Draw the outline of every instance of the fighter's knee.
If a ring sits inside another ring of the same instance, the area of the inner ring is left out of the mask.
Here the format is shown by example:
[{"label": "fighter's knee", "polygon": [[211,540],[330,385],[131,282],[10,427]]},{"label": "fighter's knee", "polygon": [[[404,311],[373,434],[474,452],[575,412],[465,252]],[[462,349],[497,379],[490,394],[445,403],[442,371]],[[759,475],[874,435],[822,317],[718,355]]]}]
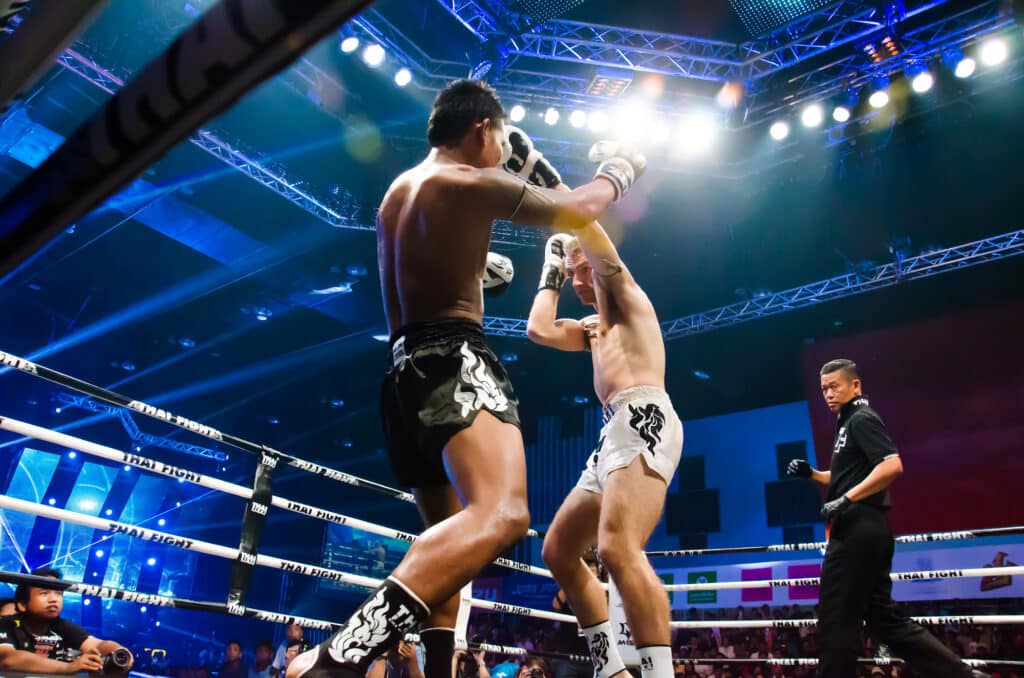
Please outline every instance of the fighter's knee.
[{"label": "fighter's knee", "polygon": [[525,500],[521,501],[517,499],[504,502],[494,509],[491,513],[489,519],[491,533],[504,547],[516,543],[525,537],[529,529],[530,521],[529,511]]},{"label": "fighter's knee", "polygon": [[549,534],[543,541],[541,556],[547,567],[553,570],[557,570],[569,563],[573,563],[579,558],[579,554],[574,555],[566,553],[566,550],[558,540]]},{"label": "fighter's knee", "polygon": [[641,560],[645,560],[642,553],[637,547],[626,540],[612,538],[599,543],[598,554],[601,561],[613,576],[617,572],[624,571],[639,564]]}]

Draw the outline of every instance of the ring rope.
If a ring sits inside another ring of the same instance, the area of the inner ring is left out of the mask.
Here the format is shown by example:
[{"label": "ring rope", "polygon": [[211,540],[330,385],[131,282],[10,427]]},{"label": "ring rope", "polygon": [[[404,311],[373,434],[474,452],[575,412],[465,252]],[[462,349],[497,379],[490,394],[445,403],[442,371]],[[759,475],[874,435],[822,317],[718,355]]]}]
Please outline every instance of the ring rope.
[{"label": "ring rope", "polygon": [[[757,628],[794,628],[818,625],[818,619],[799,619],[795,620],[730,620],[708,621],[670,621],[671,628],[682,629],[703,629],[726,628],[746,629]],[[911,619],[921,624],[989,625],[1019,624],[1024,623],[1024,615],[979,615],[977,616],[945,616],[911,617]]]},{"label": "ring rope", "polygon": [[[34,503],[0,494],[0,509],[9,509],[29,514],[93,528],[101,531],[125,535],[142,540],[176,547],[230,560],[239,560],[292,573],[318,577],[369,589],[378,587],[383,580],[261,554],[253,556],[243,553],[237,549],[137,526]],[[506,613],[576,623],[573,616],[471,598],[469,602],[473,607]]]},{"label": "ring rope", "polygon": [[[816,666],[820,661],[816,658],[734,658],[716,657],[714,658],[677,658],[672,661],[676,665],[683,665],[694,666],[702,664],[765,664],[783,666]],[[971,667],[1002,666],[1024,666],[1024,661],[1017,660],[959,658],[962,662]],[[893,657],[857,657],[858,663],[885,666],[893,664],[904,664],[905,660]]]},{"label": "ring rope", "polygon": [[[733,547],[652,551],[644,552],[648,557],[680,557],[767,552],[783,552],[820,550],[826,548],[828,541],[817,542]],[[958,540],[1009,535],[1024,534],[1024,526],[1008,526],[1004,527],[903,535],[895,537],[895,543],[900,544]]]},{"label": "ring rope", "polygon": [[[1024,566],[1005,566],[999,567],[952,569],[931,571],[893,572],[889,575],[893,581],[908,581],[1012,575],[1024,575]],[[664,586],[667,591],[699,591],[800,586],[816,586],[821,584],[820,577],[807,578],[779,579],[687,584],[673,584]]]},{"label": "ring rope", "polygon": [[[378,492],[407,503],[415,504],[415,498],[411,493],[320,465],[221,431],[163,409],[127,397],[123,395],[0,350],[0,364],[51,382],[113,405],[119,406],[178,428],[227,445],[257,456],[268,454],[275,456],[289,465],[342,483]],[[530,529],[527,536],[543,537],[538,531]]]},{"label": "ring rope", "polygon": [[[162,532],[34,503],[0,495],[0,507],[81,525],[117,534],[122,534],[157,543],[162,543],[227,559],[251,559],[236,549]],[[367,588],[375,588],[382,580],[259,554],[255,564],[311,576],[315,576]],[[672,621],[670,627],[691,629],[714,628],[792,628],[815,625],[816,619],[798,620],[726,620],[704,621]],[[575,616],[478,599],[469,599],[474,608],[556,621],[575,622]],[[932,624],[946,623],[963,624],[1024,624],[1024,615],[984,615],[980,616],[942,616],[913,618],[921,623]]]},{"label": "ring rope", "polygon": [[[14,572],[0,571],[0,581],[62,590],[86,596],[129,601],[141,604],[242,616],[279,624],[297,623],[307,628],[333,630],[339,627],[338,623],[245,607],[230,609],[226,604],[192,600],[155,594],[148,594],[102,586],[70,582]],[[731,659],[727,658],[683,658],[674,660],[675,664],[691,665],[706,664],[757,663],[788,666],[800,666],[817,665],[818,659],[800,658]],[[584,655],[539,651],[528,651],[522,648],[484,643],[478,644],[469,643],[465,646],[458,644],[459,649],[480,649],[498,654],[523,656],[529,654],[568,659],[575,662],[590,663],[590,658]],[[974,667],[997,666],[1024,666],[1024,661],[991,659],[982,660],[964,658],[963,662]],[[860,662],[884,665],[903,661],[896,658],[858,658]],[[418,634],[407,634],[406,639],[418,641]]]},{"label": "ring rope", "polygon": [[[0,416],[0,429],[60,446],[74,449],[80,452],[200,486],[251,501],[254,490],[243,486],[106,446],[24,422]],[[275,495],[270,502],[272,506],[303,515],[351,527],[370,533],[411,543],[417,539],[415,535]],[[550,570],[502,558],[494,560],[496,565],[553,579]]]}]

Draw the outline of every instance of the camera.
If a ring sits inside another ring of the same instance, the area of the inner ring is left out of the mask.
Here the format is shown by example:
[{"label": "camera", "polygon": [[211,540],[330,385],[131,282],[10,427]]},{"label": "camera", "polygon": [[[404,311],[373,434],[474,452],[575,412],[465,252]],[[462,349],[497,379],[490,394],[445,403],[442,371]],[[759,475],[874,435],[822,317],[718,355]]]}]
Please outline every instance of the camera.
[{"label": "camera", "polygon": [[103,656],[103,673],[127,673],[133,663],[133,656],[131,652],[124,648],[118,648],[111,653]]}]

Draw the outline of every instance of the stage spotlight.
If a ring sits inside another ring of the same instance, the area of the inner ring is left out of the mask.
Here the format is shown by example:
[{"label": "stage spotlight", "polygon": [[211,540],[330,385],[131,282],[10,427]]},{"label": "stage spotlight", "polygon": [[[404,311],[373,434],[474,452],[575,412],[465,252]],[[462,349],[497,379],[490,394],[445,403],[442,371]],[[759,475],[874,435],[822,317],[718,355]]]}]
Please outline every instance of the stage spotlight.
[{"label": "stage spotlight", "polygon": [[585,126],[587,121],[587,115],[585,111],[577,109],[570,114],[569,121],[572,127],[579,129]]},{"label": "stage spotlight", "polygon": [[404,87],[410,83],[412,79],[411,71],[407,68],[402,67],[395,73],[394,80],[395,84],[400,87]]},{"label": "stage spotlight", "polygon": [[1004,40],[997,38],[993,38],[983,43],[979,53],[982,63],[988,66],[995,66],[1004,62],[1008,56],[1008,47]]},{"label": "stage spotlight", "polygon": [[68,458],[70,459],[74,459],[78,456],[77,455],[75,451],[70,451],[68,454]]},{"label": "stage spotlight", "polygon": [[50,506],[54,506],[56,503],[56,499],[54,498],[49,498],[47,502]]},{"label": "stage spotlight", "polygon": [[777,141],[782,141],[788,137],[790,130],[789,124],[784,121],[777,121],[771,125],[769,132],[772,138]]},{"label": "stage spotlight", "polygon": [[850,119],[851,115],[850,108],[840,105],[834,108],[832,116],[834,120],[839,123],[845,123]]},{"label": "stage spotlight", "polygon": [[821,124],[824,118],[824,113],[821,105],[816,103],[808,105],[804,108],[801,114],[801,121],[804,126],[809,128],[816,127]]},{"label": "stage spotlight", "polygon": [[156,565],[157,561],[156,557],[151,557],[147,559],[146,564],[151,567]]},{"label": "stage spotlight", "polygon": [[383,47],[378,44],[370,44],[363,51],[362,56],[364,63],[371,67],[377,67],[384,61],[385,51]]},{"label": "stage spotlight", "polygon": [[554,107],[550,107],[544,112],[543,119],[545,123],[551,126],[557,124],[560,118],[560,114],[558,110]]},{"label": "stage spotlight", "polygon": [[703,154],[710,150],[716,136],[716,129],[713,120],[706,116],[697,115],[684,119],[678,129],[678,144],[681,149],[692,154]]},{"label": "stage spotlight", "polygon": [[162,527],[166,525],[166,521],[164,518],[160,518],[158,521],[158,526]]},{"label": "stage spotlight", "polygon": [[974,74],[976,67],[976,63],[974,59],[969,57],[964,57],[956,65],[954,71],[955,76],[962,79],[967,78]]},{"label": "stage spotlight", "polygon": [[650,139],[653,143],[660,144],[664,143],[669,139],[671,132],[669,125],[664,121],[659,120],[655,122],[650,126],[649,133]]},{"label": "stage spotlight", "polygon": [[101,549],[97,549],[95,552],[96,557],[99,558],[103,558],[105,554],[105,552]]},{"label": "stage spotlight", "polygon": [[869,102],[870,106],[876,109],[884,108],[889,102],[889,96],[886,90],[879,90],[872,93],[869,98]]},{"label": "stage spotlight", "polygon": [[616,119],[616,131],[615,136],[622,139],[637,139],[649,126],[650,116],[649,112],[637,105],[633,104],[627,106],[618,112]]},{"label": "stage spotlight", "polygon": [[925,71],[913,77],[911,84],[913,91],[919,94],[923,94],[931,90],[934,84],[934,78],[930,72]]},{"label": "stage spotlight", "polygon": [[588,117],[588,126],[591,131],[595,133],[601,133],[607,130],[610,124],[609,116],[604,111],[594,111]]},{"label": "stage spotlight", "polygon": [[344,39],[340,44],[340,48],[341,52],[346,54],[354,52],[359,46],[360,42],[358,37],[351,36]]},{"label": "stage spotlight", "polygon": [[519,122],[524,119],[526,113],[526,109],[521,105],[517,104],[512,106],[509,113],[510,119],[513,122]]}]

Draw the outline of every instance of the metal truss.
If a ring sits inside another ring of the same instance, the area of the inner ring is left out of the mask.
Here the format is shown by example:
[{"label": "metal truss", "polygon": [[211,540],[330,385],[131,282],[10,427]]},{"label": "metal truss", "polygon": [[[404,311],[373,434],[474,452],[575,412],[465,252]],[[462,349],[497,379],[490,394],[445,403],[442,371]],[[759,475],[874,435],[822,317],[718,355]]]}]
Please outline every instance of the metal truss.
[{"label": "metal truss", "polygon": [[851,273],[772,294],[768,296],[725,306],[662,323],[663,334],[666,340],[678,339],[733,325],[891,286],[1017,255],[1024,253],[1024,229],[875,267],[865,272]]},{"label": "metal truss", "polygon": [[223,462],[227,461],[229,457],[226,453],[201,446],[182,442],[170,438],[149,434],[141,431],[129,412],[123,408],[109,404],[96,401],[88,397],[71,395],[66,393],[56,393],[53,399],[65,407],[73,407],[87,410],[91,412],[110,414],[119,418],[135,447],[156,447]]},{"label": "metal truss", "polygon": [[[253,179],[305,211],[334,227],[361,230],[374,230],[373,226],[360,223],[357,214],[344,215],[299,188],[301,181],[291,180],[238,150],[209,130],[201,129],[188,138],[189,142]],[[72,49],[66,49],[58,57],[59,64],[111,94],[123,87],[124,80],[91,59]],[[347,196],[353,205],[355,201]]]},{"label": "metal truss", "polygon": [[1013,25],[1013,19],[1003,11],[1001,0],[988,0],[961,12],[900,33],[899,37],[904,49],[899,58],[892,59],[874,68],[866,68],[859,54],[846,55],[821,67],[787,80],[788,94],[784,102],[772,102],[752,107],[750,111],[769,115],[786,108],[798,105],[812,99],[819,99],[853,89],[880,75],[889,76],[900,71],[907,62],[922,61],[949,47],[961,46],[988,34],[1008,28]]},{"label": "metal truss", "polygon": [[[779,314],[891,286],[1017,255],[1024,254],[1024,230],[1019,230],[878,266],[863,272],[850,273],[782,291],[763,297],[721,307],[660,323],[665,341],[687,337],[761,318]],[[484,318],[483,328],[489,335],[526,338],[527,319],[488,316]]]},{"label": "metal truss", "polygon": [[664,33],[567,21],[554,20],[535,26],[526,33],[515,37],[515,55],[656,73],[704,80],[725,81],[738,76],[743,65],[743,53],[737,44]]},{"label": "metal truss", "polygon": [[483,328],[486,333],[496,336],[503,336],[527,339],[526,329],[527,325],[527,319],[499,317],[495,316],[486,316],[483,320]]},{"label": "metal truss", "polygon": [[[854,42],[887,25],[884,11],[866,0],[840,0],[747,42],[731,43],[687,36],[557,20],[545,22],[513,37],[511,55],[574,62],[590,66],[618,67],[684,77],[718,81],[734,79],[755,80],[769,76],[813,58],[828,50]],[[481,40],[504,36],[496,20],[476,1],[438,0],[442,6]],[[898,20],[903,20],[945,4],[949,0],[932,0],[916,7]]]}]

